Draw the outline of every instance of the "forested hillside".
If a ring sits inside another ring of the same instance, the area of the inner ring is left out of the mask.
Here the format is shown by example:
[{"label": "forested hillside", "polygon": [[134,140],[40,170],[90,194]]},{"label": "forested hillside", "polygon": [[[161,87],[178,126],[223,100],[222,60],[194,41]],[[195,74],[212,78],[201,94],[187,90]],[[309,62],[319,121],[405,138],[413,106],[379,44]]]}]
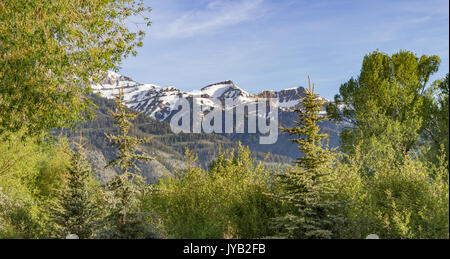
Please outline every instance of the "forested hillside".
[{"label": "forested hillside", "polygon": [[[141,146],[142,150],[154,156],[155,160],[148,163],[138,163],[139,167],[150,182],[155,182],[156,178],[175,172],[177,168],[185,168],[184,153],[186,148],[197,154],[199,163],[204,169],[218,155],[220,150],[237,147],[239,141],[251,148],[253,157],[259,160],[264,160],[267,166],[274,166],[278,164],[291,165],[294,157],[296,146],[290,143],[286,135],[281,135],[279,142],[272,145],[257,145],[259,134],[187,134],[183,133],[174,134],[171,130],[168,122],[155,120],[141,114],[135,121],[130,133],[135,136],[152,138],[151,142]],[[114,151],[110,146],[104,133],[116,133],[114,120],[109,111],[114,109],[114,101],[91,94],[90,98],[97,107],[95,118],[84,123],[77,127],[75,131],[70,129],[60,130],[54,130],[53,135],[57,137],[66,137],[75,142],[82,135],[88,147],[89,160],[99,172],[100,179],[107,180],[117,173],[114,169],[102,169],[114,155]],[[266,158],[267,152],[271,153]]]}]

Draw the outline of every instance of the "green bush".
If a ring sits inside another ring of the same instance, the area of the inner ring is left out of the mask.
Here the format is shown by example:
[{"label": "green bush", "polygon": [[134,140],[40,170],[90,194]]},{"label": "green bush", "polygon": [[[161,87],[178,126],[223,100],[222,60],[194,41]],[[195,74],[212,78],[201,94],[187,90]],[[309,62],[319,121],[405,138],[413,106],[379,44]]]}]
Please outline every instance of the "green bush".
[{"label": "green bush", "polygon": [[56,199],[58,191],[64,184],[66,171],[68,164],[68,157],[65,151],[67,147],[66,141],[62,140],[57,143],[49,141],[42,142],[40,138],[22,138],[20,135],[10,134],[7,139],[0,136],[3,140],[0,145],[0,238],[47,238],[52,236],[52,223],[50,217],[50,209],[51,205]]},{"label": "green bush", "polygon": [[[368,165],[366,157],[358,151],[355,156],[342,163],[337,167],[340,177],[339,187],[341,198],[349,200],[353,203],[345,208],[345,214],[349,221],[348,225],[340,233],[342,238],[363,238],[369,234],[374,233],[383,238],[449,238],[449,202],[448,173],[444,156],[440,158],[441,164],[437,167],[428,162],[423,162],[418,159],[407,155],[402,162],[393,159],[396,155],[394,150],[386,148],[383,156],[379,156],[371,161],[372,167]],[[368,169],[373,173],[367,173]]]},{"label": "green bush", "polygon": [[212,163],[207,171],[203,170],[195,164],[196,157],[186,151],[188,166],[184,171],[180,171],[176,176],[163,179],[154,187],[149,204],[160,217],[169,237],[176,238],[257,238],[267,236],[269,232],[268,226],[271,218],[276,216],[279,206],[267,195],[271,190],[270,179],[272,175],[278,173],[277,170],[267,169],[261,163],[257,163],[251,158],[249,149],[240,145],[236,150],[232,149],[220,153],[216,161]]}]

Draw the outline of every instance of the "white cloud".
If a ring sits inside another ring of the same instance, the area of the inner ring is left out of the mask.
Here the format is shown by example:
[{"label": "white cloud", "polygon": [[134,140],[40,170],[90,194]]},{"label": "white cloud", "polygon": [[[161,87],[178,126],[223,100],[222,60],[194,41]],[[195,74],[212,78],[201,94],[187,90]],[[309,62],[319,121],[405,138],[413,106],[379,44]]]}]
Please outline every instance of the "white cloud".
[{"label": "white cloud", "polygon": [[184,38],[208,33],[215,32],[225,27],[237,24],[246,21],[251,20],[260,15],[263,10],[262,9],[263,0],[245,0],[231,1],[215,0],[205,5],[203,9],[182,13],[171,20],[164,18],[153,21],[153,30],[151,34],[152,37],[161,39],[174,38]]},{"label": "white cloud", "polygon": [[432,0],[427,2],[423,1],[412,1],[402,5],[399,9],[412,13],[420,13],[426,15],[441,15],[448,18],[449,14],[449,1],[447,0]]}]

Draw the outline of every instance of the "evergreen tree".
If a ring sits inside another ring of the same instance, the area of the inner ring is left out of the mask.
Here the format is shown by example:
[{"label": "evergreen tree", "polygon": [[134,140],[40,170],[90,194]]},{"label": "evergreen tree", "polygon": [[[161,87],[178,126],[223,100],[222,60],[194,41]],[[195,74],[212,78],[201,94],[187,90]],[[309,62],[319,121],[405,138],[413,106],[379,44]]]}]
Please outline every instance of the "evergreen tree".
[{"label": "evergreen tree", "polygon": [[84,239],[89,238],[93,235],[96,220],[98,216],[98,209],[92,197],[94,191],[90,188],[90,184],[93,183],[93,174],[90,163],[85,158],[84,150],[80,141],[76,150],[72,152],[71,156],[70,165],[67,178],[67,186],[63,191],[53,211],[54,222],[56,223],[57,236],[64,238],[67,234],[75,234]]},{"label": "evergreen tree", "polygon": [[314,87],[309,82],[309,89],[306,90],[304,98],[300,96],[302,108],[296,109],[298,116],[297,126],[292,128],[284,128],[283,131],[287,132],[291,135],[298,137],[291,142],[297,143],[299,149],[304,155],[296,161],[296,167],[283,174],[278,176],[277,180],[281,188],[281,195],[276,195],[277,198],[286,203],[291,207],[290,212],[286,216],[275,218],[273,226],[281,237],[294,238],[329,238],[333,237],[332,229],[343,219],[334,213],[335,209],[338,204],[333,199],[336,193],[334,186],[336,178],[333,173],[332,166],[335,156],[332,150],[328,149],[327,140],[329,136],[320,133],[320,129],[317,123],[325,119],[326,117],[319,115],[325,101],[314,93]]},{"label": "evergreen tree", "polygon": [[107,187],[106,196],[109,211],[108,220],[110,229],[106,232],[108,237],[117,238],[146,238],[152,236],[151,227],[146,222],[145,215],[140,207],[141,200],[149,189],[145,180],[140,174],[139,169],[135,163],[141,160],[148,161],[154,159],[143,153],[139,153],[139,144],[149,142],[148,138],[143,139],[128,135],[133,121],[140,113],[129,112],[124,104],[123,97],[123,88],[121,88],[116,98],[116,111],[110,111],[119,128],[119,135],[112,135],[106,134],[107,138],[112,142],[112,146],[116,148],[119,152],[118,156],[108,163],[106,167],[119,167],[122,172],[108,183]]}]

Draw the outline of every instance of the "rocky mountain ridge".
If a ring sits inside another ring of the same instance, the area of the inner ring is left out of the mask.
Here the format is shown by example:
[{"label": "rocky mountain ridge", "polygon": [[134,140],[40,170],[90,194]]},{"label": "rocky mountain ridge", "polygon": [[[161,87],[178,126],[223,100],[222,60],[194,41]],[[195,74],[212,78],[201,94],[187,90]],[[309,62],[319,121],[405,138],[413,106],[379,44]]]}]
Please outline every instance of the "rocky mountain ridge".
[{"label": "rocky mountain ridge", "polygon": [[[124,99],[127,106],[145,114],[154,119],[162,121],[167,121],[177,108],[177,103],[180,98],[189,98],[196,97],[202,100],[209,98],[216,98],[222,101],[226,98],[230,98],[236,101],[236,105],[244,105],[255,101],[260,98],[276,98],[280,110],[290,110],[299,106],[300,99],[298,95],[304,96],[305,89],[301,86],[278,91],[270,90],[265,90],[256,94],[251,94],[240,88],[231,80],[221,82],[208,85],[198,90],[187,92],[182,91],[174,86],[159,86],[152,84],[145,84],[137,82],[129,77],[112,72],[108,72],[104,79],[98,84],[92,86],[94,92],[98,93],[103,97],[110,99],[113,98],[120,88],[124,87]],[[208,104],[213,106],[213,104],[206,102]]]}]

